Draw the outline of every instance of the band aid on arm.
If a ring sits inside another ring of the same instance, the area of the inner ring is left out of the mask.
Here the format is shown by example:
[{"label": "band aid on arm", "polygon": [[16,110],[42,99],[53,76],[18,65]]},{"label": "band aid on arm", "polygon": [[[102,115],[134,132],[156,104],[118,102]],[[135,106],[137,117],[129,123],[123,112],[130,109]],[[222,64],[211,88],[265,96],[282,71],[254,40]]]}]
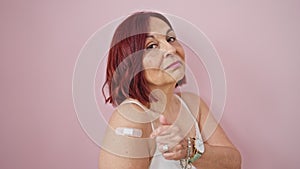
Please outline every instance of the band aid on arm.
[{"label": "band aid on arm", "polygon": [[142,131],[141,129],[131,128],[119,127],[115,129],[115,133],[118,135],[126,136],[137,137],[142,137]]}]

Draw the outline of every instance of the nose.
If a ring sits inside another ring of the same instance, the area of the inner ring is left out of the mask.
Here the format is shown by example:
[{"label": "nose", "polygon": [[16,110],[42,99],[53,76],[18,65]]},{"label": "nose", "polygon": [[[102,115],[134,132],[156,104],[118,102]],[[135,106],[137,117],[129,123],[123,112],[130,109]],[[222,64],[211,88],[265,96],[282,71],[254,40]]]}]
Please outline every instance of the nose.
[{"label": "nose", "polygon": [[165,41],[161,43],[161,47],[160,49],[164,52],[163,56],[164,54],[164,57],[171,56],[169,55],[174,55],[176,53],[176,49],[173,45],[166,41]]}]

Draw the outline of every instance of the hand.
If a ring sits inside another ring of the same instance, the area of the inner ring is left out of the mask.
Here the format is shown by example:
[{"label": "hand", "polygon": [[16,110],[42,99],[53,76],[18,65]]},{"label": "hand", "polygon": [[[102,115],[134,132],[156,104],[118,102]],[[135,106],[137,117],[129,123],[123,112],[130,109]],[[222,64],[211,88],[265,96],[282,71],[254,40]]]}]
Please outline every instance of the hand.
[{"label": "hand", "polygon": [[[152,132],[151,137],[154,138],[156,137],[156,142],[158,143],[158,147],[159,151],[163,153],[164,158],[168,160],[178,160],[186,158],[187,152],[187,141],[180,133],[180,128],[167,122],[167,119],[162,115],[159,120],[161,125],[161,126],[156,129]],[[168,150],[163,150],[168,146]]]}]

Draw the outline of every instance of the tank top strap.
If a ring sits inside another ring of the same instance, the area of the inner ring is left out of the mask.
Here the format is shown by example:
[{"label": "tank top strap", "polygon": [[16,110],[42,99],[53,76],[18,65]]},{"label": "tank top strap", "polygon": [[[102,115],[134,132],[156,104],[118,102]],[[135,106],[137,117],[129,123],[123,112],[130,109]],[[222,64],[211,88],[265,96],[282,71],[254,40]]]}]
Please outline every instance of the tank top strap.
[{"label": "tank top strap", "polygon": [[[127,99],[123,101],[120,105],[131,103],[132,104],[136,104],[137,105],[141,108],[146,112],[151,111],[147,108],[141,103],[137,100],[133,99]],[[154,128],[155,130],[154,125],[152,121],[151,124],[152,130],[154,130]]]},{"label": "tank top strap", "polygon": [[143,105],[142,106],[142,102],[141,104],[138,100],[132,99],[126,99],[128,100],[124,100],[120,105],[126,104],[130,103],[138,105],[140,107],[145,111],[149,110]]},{"label": "tank top strap", "polygon": [[196,138],[200,140],[199,141],[203,142],[203,141],[200,131],[198,123],[196,119],[185,102],[181,97],[176,94],[174,95],[179,99],[181,103],[186,109],[192,117],[194,121],[195,124],[194,125],[196,132]]}]

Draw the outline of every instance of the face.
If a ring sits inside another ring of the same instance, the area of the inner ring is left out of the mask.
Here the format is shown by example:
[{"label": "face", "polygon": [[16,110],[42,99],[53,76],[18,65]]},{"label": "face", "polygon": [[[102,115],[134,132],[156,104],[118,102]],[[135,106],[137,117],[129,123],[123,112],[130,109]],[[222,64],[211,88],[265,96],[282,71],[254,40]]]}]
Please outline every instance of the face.
[{"label": "face", "polygon": [[149,31],[147,39],[146,38],[145,49],[146,49],[143,56],[143,64],[145,71],[145,76],[149,84],[152,85],[159,86],[169,84],[175,84],[184,77],[185,72],[184,51],[182,47],[176,38],[175,32],[171,29],[169,25],[162,20],[158,18],[154,17],[150,17],[149,24]]}]

